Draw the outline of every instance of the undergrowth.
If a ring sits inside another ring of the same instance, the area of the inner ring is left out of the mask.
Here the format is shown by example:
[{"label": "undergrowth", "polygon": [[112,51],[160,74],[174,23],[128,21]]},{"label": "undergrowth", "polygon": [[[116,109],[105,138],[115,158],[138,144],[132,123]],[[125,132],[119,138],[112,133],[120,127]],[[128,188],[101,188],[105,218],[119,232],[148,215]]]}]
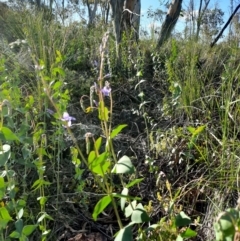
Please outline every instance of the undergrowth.
[{"label": "undergrowth", "polygon": [[113,36],[102,23],[90,27],[83,23],[70,23],[66,26],[46,17],[45,13],[27,8],[11,11],[6,21],[11,26],[11,20],[18,21],[18,27],[4,28],[0,46],[1,53],[0,58],[0,147],[0,234],[1,240],[69,240],[73,237],[105,237],[109,240],[232,240],[239,235],[239,206],[238,200],[240,147],[239,136],[239,51],[234,42],[222,42],[213,50],[200,43],[172,39],[156,52],[154,39],[133,42],[131,36],[123,35],[120,47],[121,62],[117,58]]}]

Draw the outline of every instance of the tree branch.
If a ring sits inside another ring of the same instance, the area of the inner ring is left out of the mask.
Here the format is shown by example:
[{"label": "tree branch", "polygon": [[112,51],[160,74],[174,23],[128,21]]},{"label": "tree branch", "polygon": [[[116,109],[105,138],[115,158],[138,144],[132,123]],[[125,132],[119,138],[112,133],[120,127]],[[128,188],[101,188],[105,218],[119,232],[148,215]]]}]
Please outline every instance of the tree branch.
[{"label": "tree branch", "polygon": [[210,43],[210,48],[212,48],[217,42],[222,35],[225,29],[227,28],[231,21],[234,16],[237,12],[240,7],[240,4],[239,4],[231,15],[226,23],[222,29],[211,44]]}]

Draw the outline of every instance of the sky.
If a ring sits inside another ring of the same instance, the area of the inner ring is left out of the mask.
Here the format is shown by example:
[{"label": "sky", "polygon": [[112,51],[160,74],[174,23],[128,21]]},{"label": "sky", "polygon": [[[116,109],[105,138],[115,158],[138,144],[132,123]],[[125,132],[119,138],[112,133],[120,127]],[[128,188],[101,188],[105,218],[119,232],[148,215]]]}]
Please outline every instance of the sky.
[{"label": "sky", "polygon": [[[159,8],[164,5],[161,5],[161,2],[165,2],[168,0],[141,0],[141,25],[143,29],[149,30],[149,26],[153,24],[153,19],[151,19],[147,18],[147,10],[151,7],[152,10]],[[219,8],[223,10],[224,12],[224,23],[226,22],[230,15],[230,0],[211,0],[208,8],[212,8],[217,4]],[[181,29],[183,29],[184,24],[184,20],[180,18],[175,28],[177,30],[181,31]],[[183,9],[187,9],[189,2],[189,0],[183,0],[182,7]],[[154,25],[157,26],[161,26],[161,23],[159,22],[155,22]],[[195,0],[196,4],[196,8],[198,8],[198,6],[199,0]],[[166,11],[166,9],[162,9],[165,11]]]}]

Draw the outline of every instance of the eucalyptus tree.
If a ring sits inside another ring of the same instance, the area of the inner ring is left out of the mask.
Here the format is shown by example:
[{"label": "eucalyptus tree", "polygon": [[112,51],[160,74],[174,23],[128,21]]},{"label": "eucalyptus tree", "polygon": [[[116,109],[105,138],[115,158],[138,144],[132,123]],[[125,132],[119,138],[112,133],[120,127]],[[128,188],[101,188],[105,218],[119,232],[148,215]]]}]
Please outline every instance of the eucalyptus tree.
[{"label": "eucalyptus tree", "polygon": [[123,31],[128,31],[131,29],[133,29],[135,33],[136,39],[138,39],[139,35],[140,18],[141,6],[141,0],[109,0],[109,1],[111,8],[112,17],[114,30],[116,39],[116,43],[119,44],[121,40],[121,36]]},{"label": "eucalyptus tree", "polygon": [[162,25],[157,43],[157,48],[160,48],[165,41],[169,38],[173,29],[176,24],[179,17],[180,13],[182,9],[182,0],[172,0],[171,4],[170,5],[164,21]]},{"label": "eucalyptus tree", "polygon": [[215,7],[214,9],[208,9],[204,15],[202,19],[202,24],[203,34],[205,37],[207,41],[212,41],[213,36],[217,35],[221,28],[221,26],[224,22],[223,20],[224,12],[219,8]]}]

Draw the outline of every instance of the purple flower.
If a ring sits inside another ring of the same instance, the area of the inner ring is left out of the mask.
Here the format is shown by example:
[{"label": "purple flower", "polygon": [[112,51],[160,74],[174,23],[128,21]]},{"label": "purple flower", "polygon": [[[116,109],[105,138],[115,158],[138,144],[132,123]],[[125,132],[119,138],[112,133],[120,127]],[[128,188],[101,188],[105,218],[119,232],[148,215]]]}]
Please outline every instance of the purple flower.
[{"label": "purple flower", "polygon": [[111,91],[110,84],[108,81],[105,81],[105,85],[102,89],[101,91],[104,96],[109,96]]},{"label": "purple flower", "polygon": [[71,116],[66,112],[65,113],[64,111],[63,116],[61,120],[67,122],[67,126],[70,127],[71,126],[71,122],[72,120],[76,120],[76,118]]},{"label": "purple flower", "polygon": [[103,86],[105,87],[101,90],[103,95],[105,96],[109,96],[111,91],[111,88],[109,87]]}]

